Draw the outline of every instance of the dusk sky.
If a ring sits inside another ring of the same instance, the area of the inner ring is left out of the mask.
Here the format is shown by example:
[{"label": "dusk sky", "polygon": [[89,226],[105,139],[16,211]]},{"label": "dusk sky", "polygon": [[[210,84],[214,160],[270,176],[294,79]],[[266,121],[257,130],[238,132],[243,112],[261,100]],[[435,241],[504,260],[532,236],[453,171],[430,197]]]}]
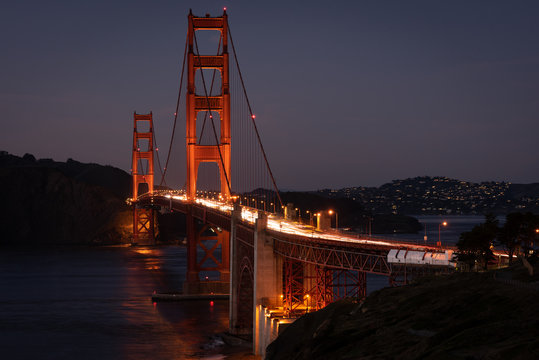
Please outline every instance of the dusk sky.
[{"label": "dusk sky", "polygon": [[[220,16],[225,5],[239,60],[266,150],[280,188],[309,190],[353,186],[377,186],[394,179],[427,175],[448,177],[477,182],[491,180],[524,183],[539,182],[539,1],[263,1],[93,1],[6,1],[0,8],[0,37],[3,51],[0,60],[0,111],[1,117],[0,150],[63,161],[69,158],[130,169],[133,111],[143,113],[153,111],[158,143],[164,149],[169,141],[178,90],[189,8],[197,15]],[[185,120],[182,113],[172,172],[176,186],[183,185]]]}]

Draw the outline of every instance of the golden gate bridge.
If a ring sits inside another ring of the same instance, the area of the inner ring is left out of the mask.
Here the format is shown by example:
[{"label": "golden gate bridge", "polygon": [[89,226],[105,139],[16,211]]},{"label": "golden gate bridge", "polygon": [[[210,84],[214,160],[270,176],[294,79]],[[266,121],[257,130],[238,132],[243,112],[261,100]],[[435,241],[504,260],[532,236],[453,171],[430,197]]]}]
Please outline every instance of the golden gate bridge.
[{"label": "golden gate bridge", "polygon": [[[293,219],[291,208],[282,202],[257,126],[240,67],[225,9],[221,17],[188,15],[188,26],[179,91],[170,143],[164,166],[156,152],[157,148],[152,114],[134,114],[134,123],[132,161],[133,195],[129,202],[133,205],[133,245],[150,245],[155,243],[155,212],[159,210],[183,213],[186,217],[187,235],[187,273],[183,288],[184,294],[230,294],[230,332],[240,335],[252,335],[254,351],[260,355],[278,332],[279,324],[308,311],[322,308],[332,302],[345,297],[352,297],[360,300],[366,296],[366,273],[388,276],[390,285],[406,284],[411,278],[429,273],[446,273],[454,270],[453,249],[391,240],[382,240],[338,231],[327,227],[327,211],[316,215],[317,226],[307,225]],[[186,179],[184,188],[177,190],[168,189],[166,181],[177,123],[181,113],[185,113],[186,133]],[[200,54],[198,31],[212,31],[218,34],[217,48],[213,54]],[[207,281],[203,274],[209,270],[219,273],[218,280]],[[159,185],[154,182],[155,158],[161,177]]]}]

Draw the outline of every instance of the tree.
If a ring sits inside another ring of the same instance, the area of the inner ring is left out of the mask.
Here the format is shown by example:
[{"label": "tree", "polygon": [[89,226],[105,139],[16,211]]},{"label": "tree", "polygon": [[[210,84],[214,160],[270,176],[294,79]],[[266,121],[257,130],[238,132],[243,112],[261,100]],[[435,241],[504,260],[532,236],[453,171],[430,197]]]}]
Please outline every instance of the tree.
[{"label": "tree", "polygon": [[520,250],[527,258],[533,249],[538,236],[537,229],[539,229],[539,216],[528,212],[529,213],[511,213],[507,215],[505,223],[500,230],[497,237],[498,243],[507,249],[509,257],[509,263],[512,263],[513,255]]},{"label": "tree", "polygon": [[499,231],[498,222],[493,214],[486,214],[485,223],[477,225],[470,231],[462,233],[457,243],[458,251],[458,259],[472,267],[477,263],[482,265],[483,269],[487,269],[488,261],[493,258],[493,253],[492,251],[493,243]]}]

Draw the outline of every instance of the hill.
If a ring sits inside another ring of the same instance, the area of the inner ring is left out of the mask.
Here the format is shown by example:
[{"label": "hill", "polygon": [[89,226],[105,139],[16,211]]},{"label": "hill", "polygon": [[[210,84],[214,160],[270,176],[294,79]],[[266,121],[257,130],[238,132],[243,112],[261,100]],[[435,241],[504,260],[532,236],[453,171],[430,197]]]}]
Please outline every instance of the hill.
[{"label": "hill", "polygon": [[491,182],[473,183],[445,177],[434,177],[424,176],[399,180],[395,180],[378,187],[353,187],[338,189],[326,189],[317,191],[317,194],[331,198],[347,198],[355,201],[362,205],[365,209],[374,213],[387,213],[417,215],[459,214],[485,214],[491,212],[502,216],[511,212],[530,212],[539,213],[539,183],[525,184],[514,184],[506,182]]},{"label": "hill", "polygon": [[124,201],[130,191],[130,176],[122,170],[107,166],[81,163],[70,159],[66,162],[58,162],[48,159],[37,160],[30,154],[20,157],[0,152],[0,197],[3,203],[0,209],[0,219],[3,230],[0,244],[92,244],[129,242],[132,214]]},{"label": "hill", "polygon": [[[363,207],[363,205],[349,198],[330,198],[307,192],[284,192],[280,194],[284,203],[293,203],[295,207],[299,209],[298,216],[301,216],[303,222],[309,223],[314,213],[321,211],[334,210],[338,215],[338,227],[343,228],[348,228],[357,232],[364,233],[369,233],[369,223],[371,232],[376,234],[399,233],[416,233],[422,229],[422,227],[418,220],[412,217],[404,215],[388,214],[372,214]],[[334,227],[335,225],[335,220],[331,220]]]}]

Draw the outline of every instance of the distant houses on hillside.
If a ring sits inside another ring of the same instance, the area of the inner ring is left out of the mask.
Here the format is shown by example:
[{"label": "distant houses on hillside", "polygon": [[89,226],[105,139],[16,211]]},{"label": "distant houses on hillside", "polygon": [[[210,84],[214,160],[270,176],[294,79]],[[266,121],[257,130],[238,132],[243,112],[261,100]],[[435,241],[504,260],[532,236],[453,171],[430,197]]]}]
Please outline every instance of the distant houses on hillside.
[{"label": "distant houses on hillside", "polygon": [[400,180],[396,180],[378,187],[353,187],[338,189],[327,189],[316,191],[320,195],[331,198],[349,198],[362,204],[368,210],[377,213],[412,214],[416,215],[439,214],[485,214],[491,212],[498,214],[504,214],[516,211],[539,213],[539,183],[529,184],[514,184],[506,182],[490,182],[474,183],[443,177],[432,177],[425,176]]}]

